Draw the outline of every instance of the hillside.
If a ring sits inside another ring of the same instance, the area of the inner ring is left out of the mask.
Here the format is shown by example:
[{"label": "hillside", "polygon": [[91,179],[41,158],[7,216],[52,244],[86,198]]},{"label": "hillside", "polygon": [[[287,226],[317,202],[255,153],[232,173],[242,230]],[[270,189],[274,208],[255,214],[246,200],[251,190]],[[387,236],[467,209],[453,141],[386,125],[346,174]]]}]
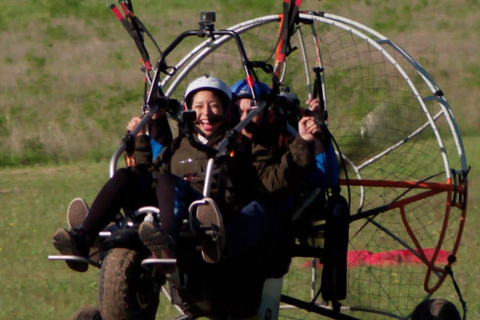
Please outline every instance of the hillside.
[{"label": "hillside", "polygon": [[[0,16],[1,49],[0,59],[0,166],[49,162],[60,163],[80,159],[102,159],[109,157],[123,134],[127,120],[133,115],[139,115],[143,89],[143,77],[139,71],[139,56],[131,39],[103,1],[47,0],[49,1],[29,1],[8,2]],[[404,48],[425,67],[445,93],[464,135],[477,133],[480,112],[474,102],[478,100],[480,80],[478,21],[475,8],[476,0],[449,1],[445,0],[428,1],[419,0],[400,5],[398,1],[368,0],[323,1],[307,0],[302,5],[303,10],[326,11],[358,21],[379,31]],[[185,30],[197,28],[200,11],[217,11],[217,28],[224,28],[248,19],[281,11],[281,1],[265,0],[260,2],[251,0],[235,1],[189,1],[161,2],[149,0],[134,2],[135,11],[155,37],[161,48],[165,48],[176,35]]]}]

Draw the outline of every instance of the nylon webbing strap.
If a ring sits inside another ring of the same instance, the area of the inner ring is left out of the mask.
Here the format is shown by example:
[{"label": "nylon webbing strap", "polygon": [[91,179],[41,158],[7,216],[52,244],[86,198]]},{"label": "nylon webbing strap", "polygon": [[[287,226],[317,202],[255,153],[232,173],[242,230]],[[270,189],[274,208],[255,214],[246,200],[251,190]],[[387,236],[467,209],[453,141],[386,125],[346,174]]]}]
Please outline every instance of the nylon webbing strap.
[{"label": "nylon webbing strap", "polygon": [[286,58],[293,50],[290,43],[290,38],[293,32],[293,27],[298,15],[301,0],[284,0],[283,5],[283,15],[281,23],[279,39],[276,50],[275,65],[275,77],[279,78],[280,72],[280,65],[284,63]]},{"label": "nylon webbing strap", "polygon": [[144,38],[142,32],[145,31],[144,25],[139,20],[134,14],[132,9],[131,4],[127,6],[124,1],[119,1],[120,7],[122,8],[123,14],[113,3],[109,6],[112,11],[133,39],[139,51],[143,61],[145,68],[148,73],[152,68],[149,55],[144,44]]},{"label": "nylon webbing strap", "polygon": [[[463,320],[466,320],[467,310],[467,306],[465,301],[464,300],[459,287],[454,277],[452,268],[450,266],[446,266],[445,269],[447,273],[451,278],[455,289],[459,298],[460,303],[461,301],[463,312]],[[456,257],[454,256],[449,256],[448,260],[449,260],[450,265],[451,264],[456,261]]]},{"label": "nylon webbing strap", "polygon": [[275,71],[277,72],[276,76],[278,76],[279,68],[279,64],[284,62],[285,60],[289,37],[288,33],[289,21],[289,9],[290,5],[289,0],[284,0],[283,7],[283,13],[280,30],[279,41],[277,48],[275,60]]},{"label": "nylon webbing strap", "polygon": [[313,91],[313,98],[318,98],[320,103],[321,110],[325,110],[325,101],[323,96],[323,92],[321,74],[323,72],[323,68],[319,67],[315,67],[313,70],[315,74],[314,86]]}]

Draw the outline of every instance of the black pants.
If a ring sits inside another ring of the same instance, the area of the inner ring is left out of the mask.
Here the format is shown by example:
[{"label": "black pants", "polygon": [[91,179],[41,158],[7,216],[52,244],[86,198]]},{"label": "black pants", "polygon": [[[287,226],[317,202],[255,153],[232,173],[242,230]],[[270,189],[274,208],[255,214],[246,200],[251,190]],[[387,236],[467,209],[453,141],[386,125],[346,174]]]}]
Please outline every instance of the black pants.
[{"label": "black pants", "polygon": [[162,214],[160,218],[161,225],[167,229],[173,222],[174,194],[174,179],[172,175],[168,174],[161,174],[153,180],[150,173],[143,173],[127,168],[123,168],[116,171],[112,178],[109,179],[97,195],[91,206],[89,213],[83,223],[82,228],[86,235],[88,243],[92,245],[98,234],[102,230],[111,222],[112,222],[121,209],[128,211],[133,211],[144,206],[158,206]]}]

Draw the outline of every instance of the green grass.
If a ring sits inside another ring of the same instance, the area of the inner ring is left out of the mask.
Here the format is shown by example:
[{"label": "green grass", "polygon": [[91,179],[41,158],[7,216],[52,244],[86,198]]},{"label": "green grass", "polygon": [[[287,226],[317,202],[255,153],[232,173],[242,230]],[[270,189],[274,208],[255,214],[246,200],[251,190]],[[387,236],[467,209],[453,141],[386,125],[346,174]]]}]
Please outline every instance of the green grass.
[{"label": "green grass", "polygon": [[[98,270],[91,269],[83,275],[69,270],[63,262],[46,260],[48,255],[56,253],[51,243],[52,234],[57,228],[66,227],[65,214],[69,201],[75,197],[83,197],[90,203],[108,177],[108,165],[106,161],[96,163],[92,162],[82,162],[59,166],[29,166],[11,169],[5,168],[0,170],[0,206],[2,213],[0,217],[0,230],[2,237],[0,244],[0,272],[1,276],[0,293],[0,319],[68,319],[82,306],[96,306]],[[476,213],[479,209],[480,189],[477,184],[480,179],[479,171],[473,170],[470,176],[469,206],[466,229],[454,268],[455,275],[469,308],[469,315],[473,318],[480,317],[480,294],[477,289],[477,276],[480,271],[477,254],[480,241],[475,232],[480,226],[480,221]],[[480,142],[480,137],[466,137],[465,142],[469,162],[473,164],[480,162],[480,153],[476,147]],[[451,282],[448,278],[435,296],[446,298],[460,306]],[[294,279],[294,285],[303,287],[307,292],[310,285],[308,276],[303,278],[304,283]],[[173,310],[170,306],[166,312],[172,315]],[[164,303],[162,309],[167,307]]]},{"label": "green grass", "polygon": [[[79,196],[85,198],[91,203],[99,189],[108,178],[108,164],[103,163],[79,163],[58,167],[44,167],[36,166],[19,169],[1,169],[0,174],[2,185],[0,192],[0,205],[2,213],[0,220],[0,230],[2,237],[0,244],[0,272],[2,276],[0,281],[0,319],[69,319],[80,307],[98,305],[97,300],[98,291],[97,282],[99,273],[98,269],[92,268],[86,273],[71,272],[63,261],[48,261],[47,255],[58,254],[51,244],[52,233],[58,228],[67,226],[65,213],[70,200]],[[172,313],[173,307],[166,306],[168,312]]]},{"label": "green grass", "polygon": [[[3,45],[0,54],[0,166],[23,165],[37,163],[62,163],[82,159],[96,160],[109,156],[111,146],[124,131],[124,125],[131,116],[139,114],[142,101],[143,76],[138,70],[139,55],[132,41],[103,1],[90,0],[81,2],[52,0],[42,1],[25,0],[15,2],[9,1],[0,15],[0,33]],[[446,0],[433,1],[417,0],[408,5],[389,0],[341,1],[343,2],[307,0],[302,3],[303,10],[322,10],[354,19],[383,33],[408,51],[412,56],[423,64],[443,90],[451,104],[463,134],[475,131],[480,120],[480,110],[475,107],[480,93],[471,89],[479,87],[479,64],[475,54],[479,51],[478,36],[474,31],[480,27],[473,9],[478,1],[468,0],[452,3]],[[224,1],[212,0],[196,2],[187,0],[160,3],[151,0],[134,3],[136,13],[152,32],[161,48],[165,48],[181,31],[197,28],[200,11],[217,11],[217,28],[225,28],[245,20],[282,11],[281,2],[277,0],[253,1]],[[158,59],[151,44],[147,44],[153,61]]]},{"label": "green grass", "polygon": [[78,305],[95,304],[96,277],[94,273],[83,275],[67,272],[64,265],[46,260],[47,255],[52,253],[51,236],[55,229],[66,225],[65,214],[68,199],[77,195],[92,198],[95,194],[95,189],[104,182],[107,176],[100,164],[78,164],[59,168],[47,167],[33,167],[11,170],[2,170],[1,177],[3,184],[0,197],[2,212],[0,222],[3,239],[1,243],[0,253],[2,262],[0,268],[2,276],[0,307],[0,318],[25,319],[35,318],[44,319],[59,319],[71,316]]},{"label": "green grass", "polygon": [[[2,42],[0,53],[0,215],[0,319],[67,319],[81,306],[96,305],[98,271],[92,269],[85,274],[72,273],[63,262],[47,261],[47,255],[55,253],[51,243],[51,236],[57,228],[66,226],[65,211],[71,198],[80,196],[91,202],[108,176],[107,160],[119,142],[129,118],[140,113],[143,77],[138,70],[138,54],[132,41],[102,1],[90,0],[80,2],[55,0],[39,1],[0,1],[4,8],[0,14],[0,35]],[[407,6],[392,0],[370,0],[322,1],[306,0],[301,6],[306,10],[323,10],[346,17],[376,28],[404,48],[427,69],[447,96],[464,137],[468,163],[474,166],[470,178],[470,198],[466,229],[454,271],[469,308],[469,318],[480,318],[480,295],[477,289],[479,268],[476,260],[480,239],[475,235],[480,223],[478,217],[480,189],[477,182],[480,177],[474,164],[480,162],[478,129],[480,109],[476,107],[480,92],[475,89],[480,84],[478,54],[480,50],[477,31],[480,27],[476,7],[479,1],[418,0]],[[251,1],[216,0],[160,2],[149,0],[134,3],[137,14],[150,29],[162,48],[184,30],[197,28],[200,11],[215,10],[217,14],[217,28],[224,28],[248,19],[282,11],[279,0]],[[448,279],[436,295],[455,302],[460,307],[451,283]]]}]

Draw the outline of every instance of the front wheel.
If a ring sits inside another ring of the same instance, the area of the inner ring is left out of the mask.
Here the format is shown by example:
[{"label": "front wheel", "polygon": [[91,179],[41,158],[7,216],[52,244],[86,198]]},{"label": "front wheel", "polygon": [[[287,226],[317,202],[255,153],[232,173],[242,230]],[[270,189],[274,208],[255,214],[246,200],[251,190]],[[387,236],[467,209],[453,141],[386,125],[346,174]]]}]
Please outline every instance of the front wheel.
[{"label": "front wheel", "polygon": [[163,283],[159,277],[154,275],[141,267],[142,257],[138,252],[124,248],[112,248],[102,263],[99,282],[99,296],[100,310],[103,320],[134,319],[155,319],[156,312],[159,304],[159,292]]}]

